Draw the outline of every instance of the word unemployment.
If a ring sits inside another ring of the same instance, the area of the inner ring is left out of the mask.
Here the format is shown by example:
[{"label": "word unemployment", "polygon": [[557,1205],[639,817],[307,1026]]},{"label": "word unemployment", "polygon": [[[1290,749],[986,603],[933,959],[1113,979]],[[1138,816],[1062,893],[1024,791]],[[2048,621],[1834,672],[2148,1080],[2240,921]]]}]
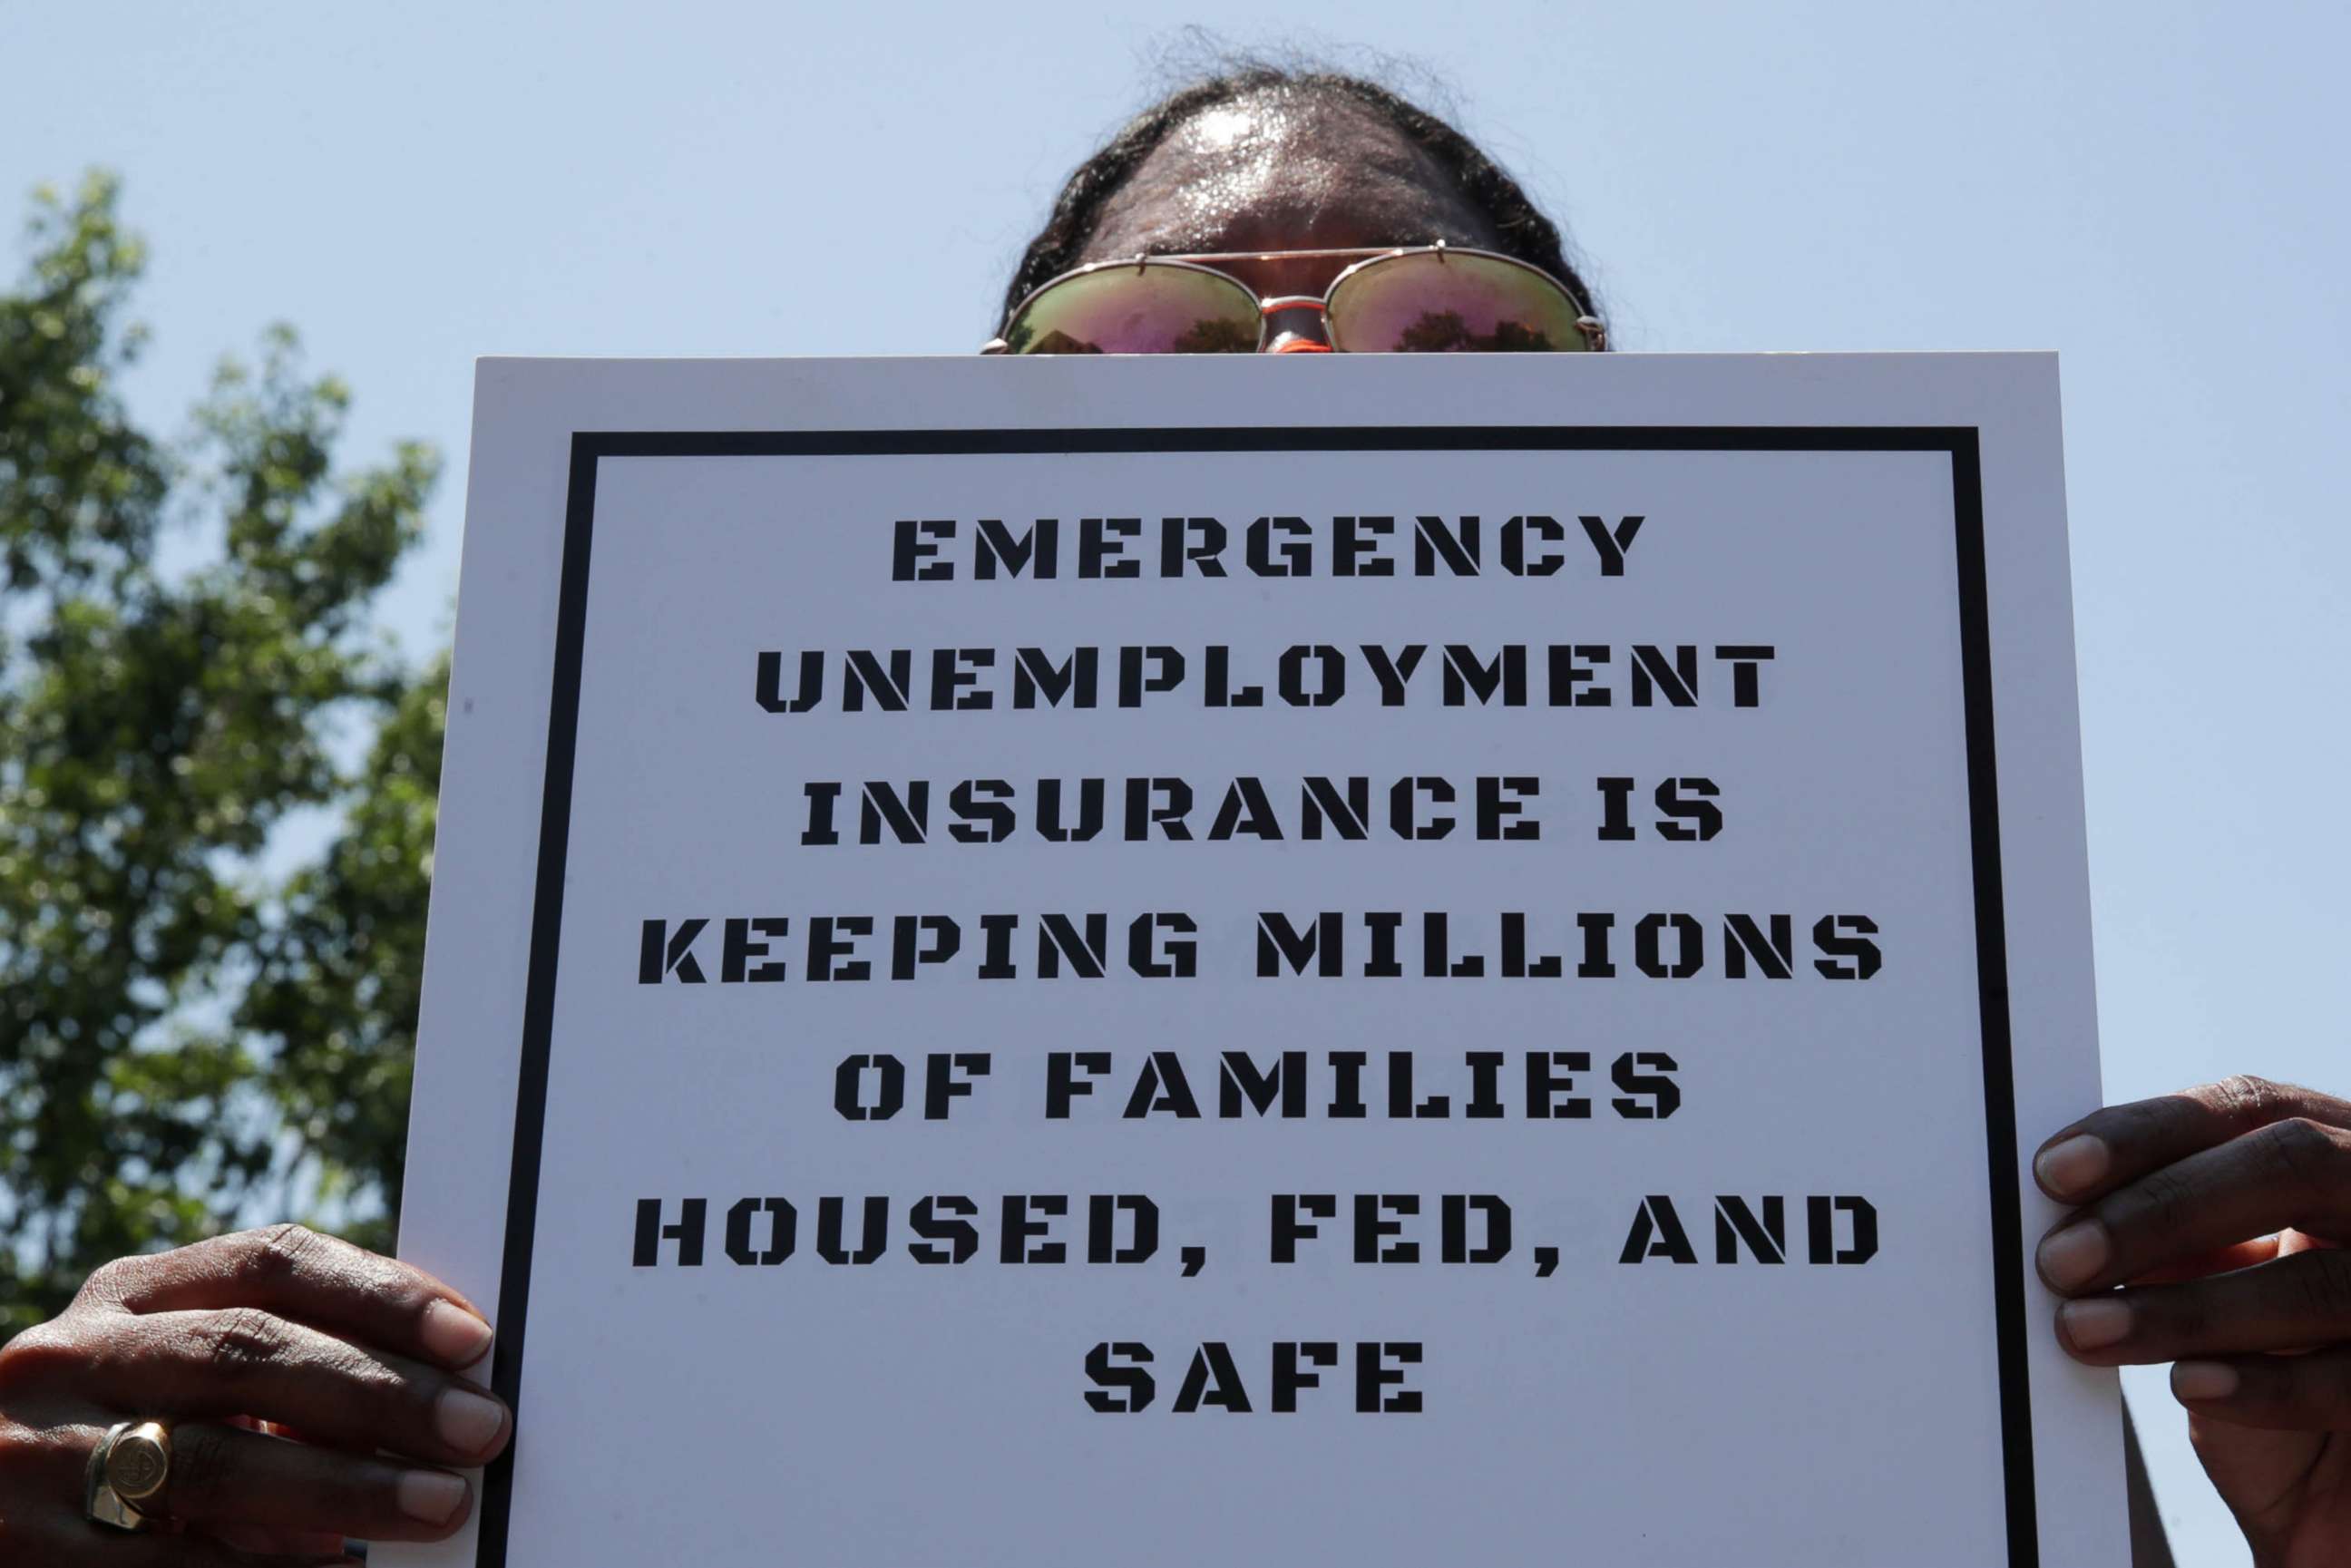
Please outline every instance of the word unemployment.
[{"label": "word unemployment", "polygon": [[935,647],[917,664],[913,649],[846,649],[831,672],[824,650],[800,651],[788,674],[784,653],[762,650],[757,656],[756,700],[768,713],[799,714],[820,707],[830,685],[845,712],[967,711],[1008,707],[1136,708],[1157,697],[1215,708],[1334,706],[1354,693],[1383,706],[1605,707],[1614,706],[1618,686],[1609,668],[1622,669],[1628,706],[1696,708],[1707,704],[1746,709],[1761,706],[1761,668],[1777,655],[1770,643],[1717,643],[1709,660],[1700,643],[1631,643],[1621,661],[1608,643],[1508,643],[1488,648],[1458,643],[1341,646],[1304,643],[1287,645],[1269,663],[1256,665],[1224,643],[1186,650],[1161,644],[1076,647],[1057,655],[1041,647],[1018,646],[1004,660],[987,647]]}]

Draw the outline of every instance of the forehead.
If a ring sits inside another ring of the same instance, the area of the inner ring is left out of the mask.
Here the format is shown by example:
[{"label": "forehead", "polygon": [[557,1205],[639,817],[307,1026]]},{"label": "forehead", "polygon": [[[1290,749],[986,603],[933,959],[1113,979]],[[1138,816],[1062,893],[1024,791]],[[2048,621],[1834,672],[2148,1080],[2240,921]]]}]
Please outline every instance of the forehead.
[{"label": "forehead", "polygon": [[1430,154],[1366,107],[1288,88],[1279,88],[1201,111],[1174,129],[1109,199],[1084,248],[1089,261],[1156,253],[1384,246],[1434,242],[1488,247],[1496,244],[1492,226]]}]

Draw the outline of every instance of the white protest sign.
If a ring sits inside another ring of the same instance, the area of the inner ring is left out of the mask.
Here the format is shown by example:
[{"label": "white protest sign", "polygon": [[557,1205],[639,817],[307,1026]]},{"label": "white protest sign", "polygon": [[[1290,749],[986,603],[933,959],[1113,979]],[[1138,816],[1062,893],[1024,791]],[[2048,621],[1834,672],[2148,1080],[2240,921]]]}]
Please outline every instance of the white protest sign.
[{"label": "white protest sign", "polygon": [[402,1248],[491,1312],[519,1437],[457,1542],[381,1552],[388,1563],[1459,1563],[2118,1565],[2124,1553],[2116,1382],[2060,1354],[2028,1249],[2053,1215],[2026,1177],[2030,1149],[2098,1098],[2054,361],[2040,357],[1527,357],[648,362],[483,362]]}]

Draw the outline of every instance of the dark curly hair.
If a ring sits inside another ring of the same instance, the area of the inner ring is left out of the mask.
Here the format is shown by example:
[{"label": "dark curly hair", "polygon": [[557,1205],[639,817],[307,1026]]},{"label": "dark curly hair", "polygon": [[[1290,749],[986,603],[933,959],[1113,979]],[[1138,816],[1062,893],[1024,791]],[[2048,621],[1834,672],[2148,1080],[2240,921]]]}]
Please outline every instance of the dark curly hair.
[{"label": "dark curly hair", "polygon": [[1277,89],[1307,93],[1366,108],[1434,158],[1494,226],[1501,251],[1546,270],[1567,284],[1588,313],[1602,314],[1589,288],[1566,256],[1559,228],[1534,205],[1516,181],[1450,123],[1371,80],[1335,71],[1252,64],[1228,69],[1176,90],[1137,114],[1068,178],[1041,231],[1029,242],[1005,293],[1003,319],[1035,287],[1076,266],[1109,198],[1174,131],[1202,112]]}]

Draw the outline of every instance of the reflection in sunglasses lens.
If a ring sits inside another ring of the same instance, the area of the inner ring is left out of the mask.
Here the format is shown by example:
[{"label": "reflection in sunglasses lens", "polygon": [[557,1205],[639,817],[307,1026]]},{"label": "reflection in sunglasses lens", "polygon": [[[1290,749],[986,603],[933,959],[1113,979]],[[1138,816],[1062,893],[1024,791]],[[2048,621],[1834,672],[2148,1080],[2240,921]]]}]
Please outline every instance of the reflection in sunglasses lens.
[{"label": "reflection in sunglasses lens", "polygon": [[1589,348],[1573,303],[1563,291],[1538,273],[1502,260],[1455,254],[1425,253],[1376,261],[1341,281],[1331,297],[1329,319],[1333,345],[1352,352],[1572,351]]},{"label": "reflection in sunglasses lens", "polygon": [[1121,266],[1056,282],[1031,299],[1007,329],[1006,340],[1011,353],[1244,353],[1255,351],[1259,339],[1259,319],[1255,298],[1237,282],[1213,274],[1171,266]]}]

